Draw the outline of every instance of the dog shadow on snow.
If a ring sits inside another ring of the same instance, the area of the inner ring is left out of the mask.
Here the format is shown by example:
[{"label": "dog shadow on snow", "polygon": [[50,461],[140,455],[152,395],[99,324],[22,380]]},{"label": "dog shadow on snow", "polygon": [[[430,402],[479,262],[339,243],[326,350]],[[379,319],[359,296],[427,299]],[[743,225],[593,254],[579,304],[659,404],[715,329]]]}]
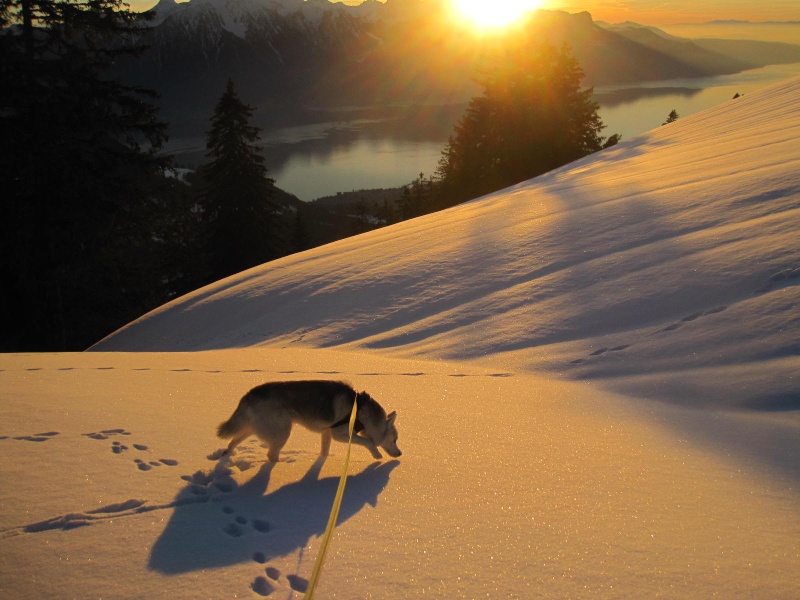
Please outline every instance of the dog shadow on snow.
[{"label": "dog shadow on snow", "polygon": [[[164,530],[152,547],[149,562],[149,569],[166,574],[176,574],[254,561],[262,564],[305,548],[311,538],[324,534],[339,480],[339,476],[319,478],[325,459],[320,456],[301,479],[265,494],[272,470],[281,468],[281,463],[265,463],[255,476],[240,486],[230,477],[231,458],[222,459],[210,473],[200,472],[184,477],[188,484],[170,505],[174,510]],[[360,472],[348,477],[337,524],[343,523],[368,505],[375,507],[379,496],[388,483],[391,472],[399,465],[399,460],[372,463]]]}]

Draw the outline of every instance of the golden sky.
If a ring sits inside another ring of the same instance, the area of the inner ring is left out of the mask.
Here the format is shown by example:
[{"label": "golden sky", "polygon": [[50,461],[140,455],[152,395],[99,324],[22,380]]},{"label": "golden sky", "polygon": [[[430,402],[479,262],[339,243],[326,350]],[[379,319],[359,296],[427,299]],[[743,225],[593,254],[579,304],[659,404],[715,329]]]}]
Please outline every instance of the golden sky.
[{"label": "golden sky", "polygon": [[589,11],[596,20],[601,20],[615,23],[629,21],[650,25],[674,23],[698,23],[717,20],[784,21],[800,21],[800,0],[595,0],[543,0],[543,7],[571,12]]},{"label": "golden sky", "polygon": [[[594,19],[615,23],[631,21],[647,25],[654,25],[684,23],[699,23],[716,20],[785,21],[800,21],[800,0],[519,0],[523,2],[535,2],[543,8],[554,10],[562,10],[572,13],[587,11],[591,13]],[[151,8],[158,0],[127,0],[134,10],[145,10]],[[490,6],[496,4],[495,0],[476,0]],[[343,0],[348,4],[359,4],[362,0]],[[392,0],[399,3],[404,0]]]}]

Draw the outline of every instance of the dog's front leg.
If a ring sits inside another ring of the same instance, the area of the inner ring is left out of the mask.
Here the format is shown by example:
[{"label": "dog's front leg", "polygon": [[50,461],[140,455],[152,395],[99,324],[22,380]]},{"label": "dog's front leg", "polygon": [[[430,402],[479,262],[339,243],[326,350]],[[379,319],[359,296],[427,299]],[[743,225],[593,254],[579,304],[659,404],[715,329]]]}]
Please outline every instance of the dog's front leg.
[{"label": "dog's front leg", "polygon": [[326,429],[322,431],[321,438],[321,449],[320,456],[328,456],[329,454],[332,436],[331,429]]},{"label": "dog's front leg", "polygon": [[[352,443],[367,448],[375,459],[381,459],[382,455],[371,440],[358,434],[354,434],[352,438]],[[347,426],[342,426],[330,429],[332,436],[332,438],[339,442],[348,443],[349,435]]]}]

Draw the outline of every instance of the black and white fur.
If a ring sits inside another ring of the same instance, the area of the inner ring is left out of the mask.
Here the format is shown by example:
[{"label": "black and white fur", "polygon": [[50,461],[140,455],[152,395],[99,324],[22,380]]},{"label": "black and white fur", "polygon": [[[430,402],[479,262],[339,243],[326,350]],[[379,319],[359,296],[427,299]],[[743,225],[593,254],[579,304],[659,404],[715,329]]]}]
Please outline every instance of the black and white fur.
[{"label": "black and white fur", "polygon": [[312,431],[321,433],[321,456],[328,456],[331,439],[347,443],[349,435],[349,421],[354,399],[357,403],[357,415],[352,442],[368,449],[375,459],[383,458],[377,447],[383,448],[391,457],[398,457],[402,454],[397,445],[397,432],[395,425],[396,412],[387,413],[367,392],[356,392],[352,386],[344,382],[321,380],[302,381],[270,382],[253,388],[242,398],[232,416],[217,428],[217,436],[223,439],[230,439],[226,453],[233,454],[236,446],[253,434],[268,445],[268,457],[271,462],[277,462],[282,448],[289,438],[293,423],[297,423]]}]

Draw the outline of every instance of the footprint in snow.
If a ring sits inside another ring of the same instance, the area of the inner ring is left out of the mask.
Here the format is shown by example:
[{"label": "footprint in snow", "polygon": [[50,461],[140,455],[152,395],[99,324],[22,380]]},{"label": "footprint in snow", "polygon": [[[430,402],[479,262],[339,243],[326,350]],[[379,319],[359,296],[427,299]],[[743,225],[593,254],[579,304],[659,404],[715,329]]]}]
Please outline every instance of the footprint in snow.
[{"label": "footprint in snow", "polygon": [[50,432],[39,433],[31,435],[21,436],[15,437],[12,439],[22,441],[41,442],[45,442],[60,434],[60,432],[54,431],[48,431]]},{"label": "footprint in snow", "polygon": [[[178,460],[166,458],[161,458],[147,462],[138,458],[133,460],[139,470],[144,471],[150,471],[153,467],[168,466],[175,466],[179,464]],[[133,434],[122,428],[116,428],[81,434],[85,437],[96,440],[106,440],[114,436],[121,435],[128,436]],[[132,447],[136,450],[142,452],[150,452],[150,447],[144,444],[134,443],[129,446],[117,440],[112,441],[111,450],[114,454],[121,454],[127,451]]]},{"label": "footprint in snow", "polygon": [[[250,586],[253,591],[262,596],[267,596],[278,590],[278,586],[280,585],[281,571],[275,567],[270,567],[265,568],[265,575],[261,575],[256,577]],[[285,576],[291,590],[300,593],[305,593],[308,588],[309,581],[305,578],[295,574]],[[254,553],[254,561],[264,564],[265,559],[263,553]]]},{"label": "footprint in snow", "polygon": [[224,464],[220,463],[211,472],[197,471],[191,475],[182,475],[180,478],[189,483],[188,490],[191,494],[198,496],[205,496],[216,492],[229,493],[236,489],[237,485],[235,481],[231,476],[231,471]]},{"label": "footprint in snow", "polygon": [[301,576],[292,574],[293,575],[287,575],[286,577],[289,583],[291,589],[297,592],[304,593],[307,591],[309,581]]},{"label": "footprint in snow", "polygon": [[703,312],[703,316],[715,314],[725,311],[728,307],[725,305],[721,305],[705,311]]},{"label": "footprint in snow", "polygon": [[[260,533],[265,533],[269,532],[271,528],[270,524],[266,521],[258,519],[249,519],[242,515],[236,515],[233,523],[229,523],[222,529],[225,533],[233,537],[240,537],[246,533],[248,526]],[[235,511],[231,506],[223,506],[222,512],[227,515],[234,515]]]},{"label": "footprint in snow", "polygon": [[153,467],[168,466],[175,466],[180,463],[178,461],[171,459],[160,459],[146,462],[138,458],[133,461],[137,466],[138,469],[142,471],[150,471]]},{"label": "footprint in snow", "polygon": [[99,440],[104,440],[110,437],[118,435],[132,435],[131,433],[121,428],[111,429],[102,430],[98,432],[94,432],[82,434],[84,437],[88,437],[92,439]]},{"label": "footprint in snow", "polygon": [[703,312],[696,312],[681,319],[682,322],[688,322],[696,320],[704,314]]},{"label": "footprint in snow", "polygon": [[250,584],[250,588],[257,594],[265,597],[270,595],[278,589],[277,587],[264,576],[259,576]]},{"label": "footprint in snow", "polygon": [[667,332],[674,331],[682,327],[686,324],[692,322],[709,315],[717,314],[724,311],[728,308],[726,305],[722,305],[703,311],[695,312],[682,318],[678,321],[667,326],[653,333],[657,334]]},{"label": "footprint in snow", "polygon": [[800,266],[796,267],[788,268],[778,272],[771,276],[765,285],[755,290],[756,294],[766,293],[781,288],[800,284]]},{"label": "footprint in snow", "polygon": [[602,356],[608,353],[615,352],[619,352],[623,351],[627,349],[632,345],[629,344],[624,344],[611,347],[603,347],[590,353],[587,357],[577,359],[570,361],[570,364],[580,364],[588,362],[594,357]]}]

